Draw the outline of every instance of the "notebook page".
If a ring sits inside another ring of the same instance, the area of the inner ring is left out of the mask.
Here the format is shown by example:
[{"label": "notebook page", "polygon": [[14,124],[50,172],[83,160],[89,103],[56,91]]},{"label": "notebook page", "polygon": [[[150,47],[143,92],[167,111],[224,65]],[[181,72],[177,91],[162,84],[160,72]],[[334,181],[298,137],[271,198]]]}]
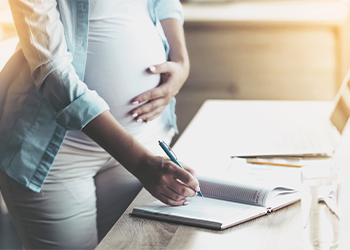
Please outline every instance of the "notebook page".
[{"label": "notebook page", "polygon": [[284,207],[289,204],[293,203],[301,199],[301,193],[299,192],[295,192],[293,193],[288,193],[290,194],[284,193],[283,193],[274,197],[273,199],[268,199],[267,203],[267,207],[273,208],[271,209],[274,210]]},{"label": "notebook page", "polygon": [[284,200],[288,200],[291,195],[298,194],[299,198],[300,196],[300,192],[297,190],[290,188],[278,186],[277,186],[273,188],[273,189],[270,193],[267,200],[267,204],[269,207],[271,203],[279,202],[279,200],[284,201]]},{"label": "notebook page", "polygon": [[204,176],[197,176],[200,183],[201,191],[205,197],[209,197],[217,199],[225,200],[243,203],[260,206],[265,206],[266,204],[267,198],[272,188],[262,186],[258,186],[253,184],[248,185],[248,184],[237,182],[232,182],[224,179],[220,179],[212,178]]}]

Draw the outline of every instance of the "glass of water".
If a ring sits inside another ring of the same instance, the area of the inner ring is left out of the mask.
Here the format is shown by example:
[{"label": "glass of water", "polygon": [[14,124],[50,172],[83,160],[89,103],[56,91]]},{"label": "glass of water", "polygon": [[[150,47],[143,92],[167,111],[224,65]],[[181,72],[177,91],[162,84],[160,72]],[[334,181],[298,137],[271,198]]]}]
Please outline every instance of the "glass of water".
[{"label": "glass of water", "polygon": [[340,215],[340,193],[341,189],[340,176],[340,169],[335,162],[329,161],[329,164],[325,164],[322,166],[306,166],[302,168],[302,196],[301,200],[303,217],[303,249],[309,249],[321,250],[324,249],[337,249],[339,241]]}]

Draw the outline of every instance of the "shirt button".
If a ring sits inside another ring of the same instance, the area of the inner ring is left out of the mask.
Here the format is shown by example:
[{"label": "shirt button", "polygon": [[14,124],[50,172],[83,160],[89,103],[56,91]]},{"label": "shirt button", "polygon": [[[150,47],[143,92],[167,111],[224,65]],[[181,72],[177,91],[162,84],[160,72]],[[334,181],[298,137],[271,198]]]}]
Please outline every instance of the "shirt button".
[{"label": "shirt button", "polygon": [[84,8],[84,3],[80,3],[80,10],[82,11],[86,10]]}]

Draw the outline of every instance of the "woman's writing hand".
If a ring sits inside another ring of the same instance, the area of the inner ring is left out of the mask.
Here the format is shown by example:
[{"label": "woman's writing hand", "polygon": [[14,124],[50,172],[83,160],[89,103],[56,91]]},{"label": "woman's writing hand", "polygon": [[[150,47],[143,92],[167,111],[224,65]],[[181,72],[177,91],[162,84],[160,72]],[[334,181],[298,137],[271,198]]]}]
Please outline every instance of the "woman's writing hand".
[{"label": "woman's writing hand", "polygon": [[191,197],[196,195],[196,191],[199,191],[199,185],[198,181],[194,176],[194,171],[184,164],[180,163],[186,170],[182,169],[170,160],[164,157],[152,157],[153,159],[149,160],[141,167],[137,168],[136,172],[132,172],[141,182],[146,189],[156,198],[166,204],[176,206],[186,204],[186,197]]},{"label": "woman's writing hand", "polygon": [[190,197],[195,195],[199,185],[198,181],[194,176],[194,171],[181,162],[181,164],[186,170],[182,169],[168,158],[164,157],[156,156],[145,148],[129,133],[115,119],[109,111],[105,111],[91,121],[83,128],[83,132],[105,149],[109,153],[142,183],[145,188],[155,197],[166,204],[173,205],[183,205],[186,201],[186,197]]},{"label": "woman's writing hand", "polygon": [[164,109],[171,101],[173,97],[177,94],[187,78],[189,73],[189,68],[188,64],[176,62],[169,61],[162,64],[152,66],[148,68],[148,72],[152,74],[161,74],[161,84],[155,88],[142,94],[138,96],[132,100],[132,104],[136,105],[142,103],[143,104],[131,111],[131,116],[138,122],[146,122],[150,121],[154,119],[162,113]]}]

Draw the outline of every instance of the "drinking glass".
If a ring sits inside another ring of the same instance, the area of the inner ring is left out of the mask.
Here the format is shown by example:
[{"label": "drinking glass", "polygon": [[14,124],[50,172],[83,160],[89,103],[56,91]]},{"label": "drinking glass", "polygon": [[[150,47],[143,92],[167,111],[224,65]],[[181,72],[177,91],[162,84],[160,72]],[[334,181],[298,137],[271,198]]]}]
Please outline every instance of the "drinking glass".
[{"label": "drinking glass", "polygon": [[301,200],[303,220],[303,249],[309,249],[321,250],[326,249],[337,249],[339,241],[340,215],[340,193],[341,189],[340,176],[340,169],[335,162],[331,164],[323,166],[306,166],[302,168],[302,186],[301,190],[302,196]]}]

